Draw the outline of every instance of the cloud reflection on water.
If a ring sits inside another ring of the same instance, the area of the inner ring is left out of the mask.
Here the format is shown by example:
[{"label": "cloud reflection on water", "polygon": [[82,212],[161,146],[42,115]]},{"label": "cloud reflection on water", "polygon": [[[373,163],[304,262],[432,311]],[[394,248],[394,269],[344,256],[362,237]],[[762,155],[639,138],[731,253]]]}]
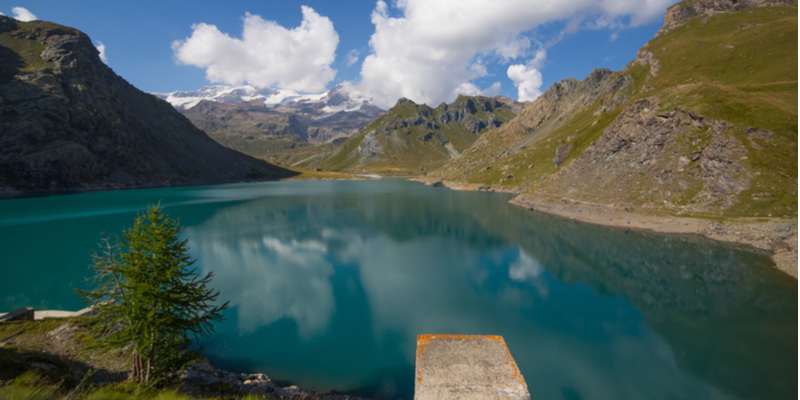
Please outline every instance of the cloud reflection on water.
[{"label": "cloud reflection on water", "polygon": [[258,240],[254,238],[226,240],[214,234],[204,235],[202,230],[190,229],[185,232],[195,247],[198,259],[202,260],[203,272],[215,271],[214,286],[220,290],[221,297],[230,300],[231,305],[238,309],[238,327],[243,335],[283,318],[291,318],[296,322],[301,336],[308,338],[325,331],[335,306],[330,279],[335,270],[326,257],[328,250],[326,244],[317,240],[298,241],[290,239],[265,236]]},{"label": "cloud reflection on water", "polygon": [[[221,209],[203,224],[185,231],[204,271],[215,269],[215,287],[236,307],[240,340],[246,350],[270,341],[255,331],[266,327],[281,319],[291,319],[310,348],[290,350],[293,359],[279,361],[288,370],[307,371],[325,347],[347,342],[330,336],[332,332],[348,332],[354,326],[371,334],[350,351],[361,352],[338,371],[323,371],[328,382],[346,375],[351,380],[336,384],[337,390],[364,384],[360,379],[379,368],[413,364],[417,333],[503,334],[528,381],[544,399],[576,393],[587,398],[646,398],[657,392],[680,398],[726,398],[721,391],[684,372],[688,368],[675,358],[697,353],[705,360],[711,359],[691,346],[705,342],[685,335],[707,314],[724,316],[745,302],[741,295],[757,281],[746,280],[749,268],[737,252],[693,242],[609,231],[540,218],[520,221],[521,211],[469,194],[442,192],[442,196],[404,198],[400,195],[360,194],[337,198],[311,197],[260,199]],[[725,280],[677,281],[678,262],[689,270],[716,274],[715,264],[737,273],[717,274]],[[683,342],[652,330],[653,320],[670,328]],[[711,361],[714,370],[731,370],[730,366]],[[341,305],[365,304],[358,312]],[[739,364],[736,377],[748,373]],[[457,204],[467,198],[471,204]]]}]

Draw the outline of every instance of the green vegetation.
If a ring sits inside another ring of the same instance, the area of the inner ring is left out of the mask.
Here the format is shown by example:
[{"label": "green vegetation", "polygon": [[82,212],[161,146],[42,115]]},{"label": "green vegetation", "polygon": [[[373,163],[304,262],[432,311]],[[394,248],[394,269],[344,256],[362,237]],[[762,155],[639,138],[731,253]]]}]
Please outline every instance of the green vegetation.
[{"label": "green vegetation", "polygon": [[[4,31],[0,30],[0,53],[4,58],[13,57],[18,59],[17,64],[18,71],[29,72],[53,67],[52,63],[47,63],[42,59],[41,54],[47,47],[43,42],[36,40],[30,40],[30,38],[34,38],[49,29],[53,29],[57,27],[64,29],[64,28],[52,23],[43,21],[37,21],[21,23],[12,19],[8,18],[11,22],[6,25],[14,28]],[[0,79],[0,83],[7,83],[14,75],[17,71],[2,71],[4,72]]]},{"label": "green vegetation", "polygon": [[159,206],[154,206],[137,217],[132,227],[124,231],[117,247],[106,241],[102,254],[94,254],[97,287],[93,290],[80,292],[99,308],[99,317],[111,329],[103,340],[114,346],[132,345],[130,379],[147,387],[170,378],[173,373],[197,359],[198,353],[189,348],[192,337],[208,335],[213,329],[213,322],[222,320],[221,313],[228,305],[212,306],[219,294],[208,287],[212,277],[210,272],[201,279],[191,267],[194,261],[189,258],[187,242],[179,240],[180,227],[177,221],[167,217]]},{"label": "green vegetation", "polygon": [[[437,178],[543,195],[563,196],[563,182],[555,176],[587,150],[593,141],[597,141],[623,110],[638,100],[654,97],[660,101],[660,112],[667,112],[678,108],[733,125],[725,131],[746,149],[746,154],[739,161],[748,172],[735,178],[747,183],[748,188],[737,194],[735,202],[715,213],[716,217],[767,216],[797,216],[797,48],[797,5],[753,8],[694,19],[650,42],[642,48],[652,53],[658,65],[656,75],[651,74],[652,65],[635,63],[611,77],[609,81],[627,73],[634,83],[618,92],[626,100],[607,112],[596,115],[604,96],[582,104],[568,104],[540,125],[529,126],[542,116],[536,107],[543,99],[530,104],[518,117],[502,127],[485,133],[476,145],[432,175]],[[570,195],[583,201],[614,202],[620,201],[638,205],[652,203],[658,193],[671,192],[670,202],[678,206],[691,206],[696,196],[711,184],[700,180],[685,180],[680,184],[656,184],[655,177],[637,174],[619,178],[624,181],[633,180],[642,184],[619,193],[609,190],[577,190]],[[676,138],[678,145],[668,150],[673,154],[687,154],[701,149],[709,140],[706,129],[689,129]],[[564,143],[574,147],[560,168],[553,165],[556,148]],[[685,167],[697,177],[701,173],[700,164],[693,162]],[[765,134],[752,134],[756,129],[767,130]],[[659,159],[666,169],[670,159]]]},{"label": "green vegetation", "polygon": [[[102,388],[82,387],[71,390],[67,390],[49,377],[34,369],[22,374],[9,385],[0,387],[0,398],[11,400],[59,400],[63,399],[76,400],[192,400],[198,398],[190,395],[180,393],[177,389],[154,389],[136,390],[126,384],[112,384]],[[219,399],[262,400],[268,397],[251,395],[241,396],[223,394],[218,396],[208,397],[203,395],[203,398]]]},{"label": "green vegetation", "polygon": [[307,168],[321,167],[327,170],[409,176],[436,169],[458,154],[466,150],[485,132],[514,118],[515,114],[509,106],[495,99],[477,96],[473,97],[461,95],[451,104],[442,104],[435,108],[405,100],[400,102],[383,115],[361,129],[359,133],[331,150],[329,154],[302,166]]}]

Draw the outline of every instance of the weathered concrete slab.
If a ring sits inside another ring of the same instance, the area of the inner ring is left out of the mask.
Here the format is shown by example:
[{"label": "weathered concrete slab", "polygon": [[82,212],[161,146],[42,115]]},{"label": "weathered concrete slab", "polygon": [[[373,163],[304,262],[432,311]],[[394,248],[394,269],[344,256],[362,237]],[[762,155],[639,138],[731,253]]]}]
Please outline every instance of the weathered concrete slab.
[{"label": "weathered concrete slab", "polygon": [[6,321],[19,320],[30,320],[34,319],[34,314],[35,312],[33,307],[24,307],[8,313],[0,314],[0,322]]},{"label": "weathered concrete slab", "polygon": [[419,335],[417,339],[415,400],[476,399],[531,399],[525,382],[510,352],[501,336],[459,335]]},{"label": "weathered concrete slab", "polygon": [[48,310],[36,311],[33,319],[37,320],[41,320],[47,318],[58,318],[73,317],[87,315],[91,314],[93,311],[93,307],[89,307],[73,312],[74,311],[52,310]]},{"label": "weathered concrete slab", "polygon": [[24,307],[8,313],[0,313],[0,322],[15,320],[41,320],[47,318],[62,318],[89,315],[94,313],[94,307],[89,307],[76,311],[52,310],[36,310],[32,307]]}]

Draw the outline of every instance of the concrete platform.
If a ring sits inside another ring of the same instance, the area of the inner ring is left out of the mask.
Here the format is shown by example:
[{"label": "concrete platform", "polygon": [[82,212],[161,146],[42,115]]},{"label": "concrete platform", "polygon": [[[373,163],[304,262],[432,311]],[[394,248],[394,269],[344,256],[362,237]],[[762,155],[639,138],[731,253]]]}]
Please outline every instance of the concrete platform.
[{"label": "concrete platform", "polygon": [[30,320],[34,319],[35,311],[33,307],[24,307],[7,313],[0,313],[0,322],[8,321],[21,320]]},{"label": "concrete platform", "polygon": [[417,342],[415,388],[414,400],[473,399],[531,399],[527,386],[510,352],[501,336],[459,335],[418,335]]},{"label": "concrete platform", "polygon": [[36,310],[32,307],[25,307],[8,313],[0,313],[0,322],[15,320],[42,320],[46,318],[60,318],[82,316],[91,314],[95,308],[89,307],[76,311],[50,310]]}]

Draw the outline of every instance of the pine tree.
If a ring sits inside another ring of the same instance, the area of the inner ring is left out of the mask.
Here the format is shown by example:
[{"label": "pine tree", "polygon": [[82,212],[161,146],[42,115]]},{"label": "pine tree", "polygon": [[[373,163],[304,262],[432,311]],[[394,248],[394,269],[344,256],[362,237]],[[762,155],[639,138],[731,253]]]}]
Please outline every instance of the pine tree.
[{"label": "pine tree", "polygon": [[221,312],[228,306],[227,302],[219,306],[212,305],[220,294],[207,286],[213,277],[210,272],[202,279],[191,266],[196,262],[189,257],[187,242],[179,240],[180,227],[178,221],[168,218],[159,206],[153,206],[136,218],[133,226],[123,231],[122,237],[115,246],[105,239],[102,253],[94,256],[94,262],[96,289],[89,291],[78,291],[99,308],[99,317],[106,321],[110,334],[105,338],[109,343],[130,346],[132,365],[129,378],[145,385],[155,384],[197,358],[198,353],[190,349],[191,339],[209,335],[213,330],[213,321],[222,321]]}]

